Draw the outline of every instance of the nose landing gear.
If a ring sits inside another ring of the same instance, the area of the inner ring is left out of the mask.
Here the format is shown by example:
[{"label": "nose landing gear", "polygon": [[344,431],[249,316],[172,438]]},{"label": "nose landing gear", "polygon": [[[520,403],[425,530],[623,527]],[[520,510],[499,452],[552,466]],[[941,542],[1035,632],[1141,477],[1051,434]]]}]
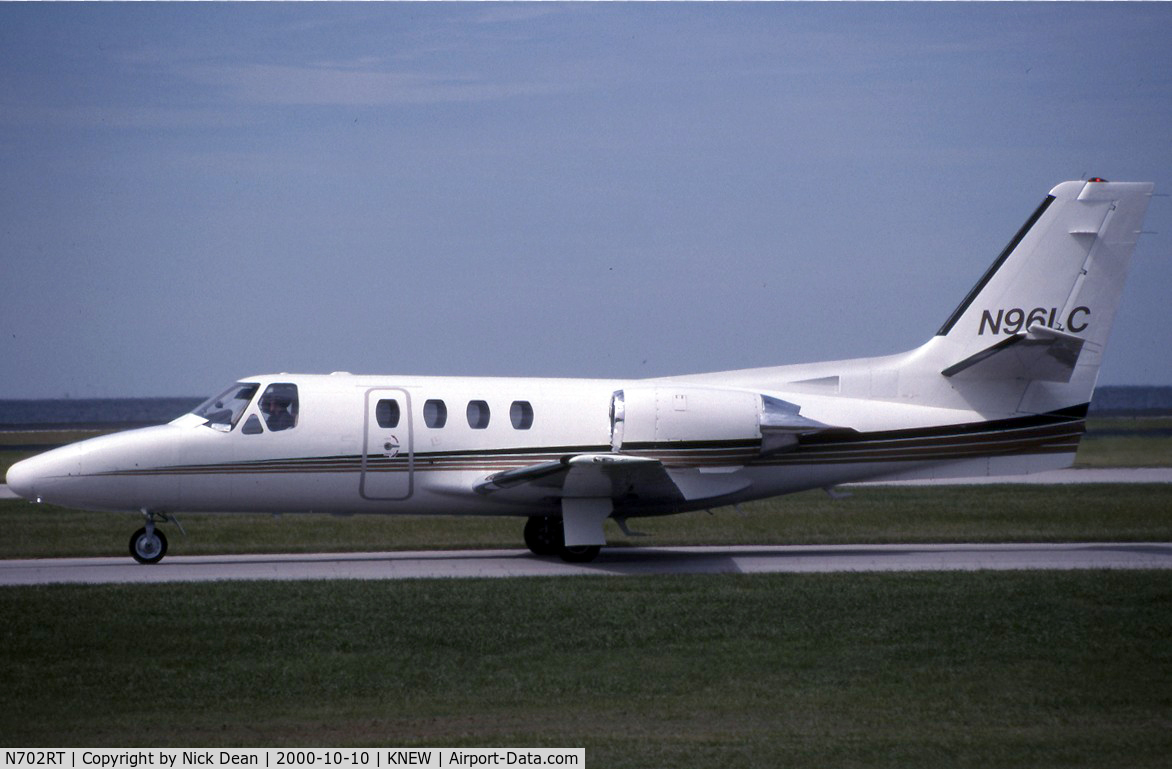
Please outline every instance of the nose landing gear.
[{"label": "nose landing gear", "polygon": [[146,525],[135,532],[129,540],[129,552],[136,561],[142,564],[156,564],[167,554],[168,542],[164,533],[156,528],[156,520],[161,522],[172,521],[183,531],[182,527],[176,519],[163,513],[151,512],[144,510],[143,514],[146,520]]},{"label": "nose landing gear", "polygon": [[167,552],[168,542],[163,532],[155,530],[152,525],[150,532],[147,527],[139,528],[131,537],[129,543],[130,554],[136,561],[142,564],[154,564],[159,562]]}]

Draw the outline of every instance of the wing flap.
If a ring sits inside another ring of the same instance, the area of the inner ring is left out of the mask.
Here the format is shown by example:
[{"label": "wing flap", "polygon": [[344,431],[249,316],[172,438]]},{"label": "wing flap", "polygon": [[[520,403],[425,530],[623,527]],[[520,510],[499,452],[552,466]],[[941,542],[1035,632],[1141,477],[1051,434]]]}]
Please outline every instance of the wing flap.
[{"label": "wing flap", "polygon": [[649,499],[682,499],[680,492],[667,474],[662,462],[657,459],[616,454],[584,454],[571,457],[568,461],[570,470],[562,487],[562,497],[607,497],[613,499],[634,495]]}]

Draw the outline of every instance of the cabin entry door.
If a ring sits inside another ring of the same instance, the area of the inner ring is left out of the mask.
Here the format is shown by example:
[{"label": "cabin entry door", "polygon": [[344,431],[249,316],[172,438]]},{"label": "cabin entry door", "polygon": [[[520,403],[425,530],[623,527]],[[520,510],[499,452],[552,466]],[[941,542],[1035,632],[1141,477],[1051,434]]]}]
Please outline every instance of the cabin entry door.
[{"label": "cabin entry door", "polygon": [[370,388],[365,394],[364,410],[363,450],[359,491],[362,498],[370,500],[404,500],[412,496],[414,467],[412,411],[409,393],[402,388]]}]

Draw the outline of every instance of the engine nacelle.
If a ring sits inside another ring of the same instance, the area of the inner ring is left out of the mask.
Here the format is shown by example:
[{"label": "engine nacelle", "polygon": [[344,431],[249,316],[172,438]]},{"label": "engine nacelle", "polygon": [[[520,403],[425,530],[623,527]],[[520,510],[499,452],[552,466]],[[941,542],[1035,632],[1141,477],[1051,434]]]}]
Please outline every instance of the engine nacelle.
[{"label": "engine nacelle", "polygon": [[616,391],[612,401],[612,448],[616,451],[648,447],[655,444],[684,442],[759,441],[761,437],[762,396],[750,392],[682,386],[678,387],[657,385]]},{"label": "engine nacelle", "polygon": [[685,386],[653,385],[623,389],[613,394],[611,412],[611,438],[613,451],[645,449],[669,443],[756,443],[761,454],[768,454],[791,450],[797,446],[800,436],[834,428],[799,415],[799,405],[778,398],[753,392]]}]

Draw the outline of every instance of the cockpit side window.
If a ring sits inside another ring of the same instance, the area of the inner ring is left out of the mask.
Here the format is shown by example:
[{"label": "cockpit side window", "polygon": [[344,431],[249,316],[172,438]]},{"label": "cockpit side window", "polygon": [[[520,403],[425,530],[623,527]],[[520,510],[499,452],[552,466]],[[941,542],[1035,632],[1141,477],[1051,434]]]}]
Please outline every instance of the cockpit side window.
[{"label": "cockpit side window", "polygon": [[268,386],[260,398],[258,404],[269,432],[277,432],[293,428],[297,425],[299,406],[297,385],[289,383],[275,383]]},{"label": "cockpit side window", "polygon": [[207,426],[223,432],[228,432],[232,430],[259,388],[259,384],[253,383],[236,383],[222,393],[206,401],[195,409],[192,413],[207,420]]}]

